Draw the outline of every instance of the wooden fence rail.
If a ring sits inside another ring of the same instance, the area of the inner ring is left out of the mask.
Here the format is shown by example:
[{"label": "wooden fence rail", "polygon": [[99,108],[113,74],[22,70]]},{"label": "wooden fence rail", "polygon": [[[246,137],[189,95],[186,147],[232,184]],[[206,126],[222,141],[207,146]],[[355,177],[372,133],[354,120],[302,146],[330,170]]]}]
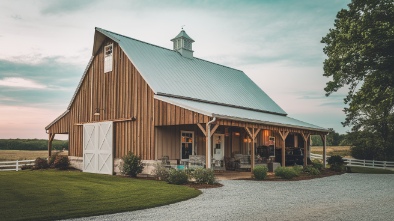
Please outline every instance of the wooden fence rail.
[{"label": "wooden fence rail", "polygon": [[0,161],[0,171],[17,171],[21,170],[21,167],[25,165],[34,165],[35,160],[18,160],[16,161]]}]

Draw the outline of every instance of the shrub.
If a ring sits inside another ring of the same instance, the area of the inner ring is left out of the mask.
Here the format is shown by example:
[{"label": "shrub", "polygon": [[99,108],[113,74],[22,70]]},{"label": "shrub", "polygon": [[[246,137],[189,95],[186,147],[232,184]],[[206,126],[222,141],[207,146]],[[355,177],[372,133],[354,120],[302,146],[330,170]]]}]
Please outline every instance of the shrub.
[{"label": "shrub", "polygon": [[61,155],[57,155],[53,163],[53,167],[60,170],[65,170],[69,168],[70,162],[68,156]]},{"label": "shrub", "polygon": [[345,170],[344,161],[342,157],[338,155],[333,155],[335,156],[331,156],[328,160],[329,161],[327,161],[330,166],[330,169],[334,171],[341,172]]},{"label": "shrub", "polygon": [[296,174],[296,176],[299,176],[303,171],[303,167],[301,166],[296,166],[292,167]]},{"label": "shrub", "polygon": [[310,165],[306,166],[303,170],[303,172],[307,173],[311,175],[320,175],[320,170],[316,168],[312,165]]},{"label": "shrub", "polygon": [[24,164],[21,168],[21,170],[26,170],[33,169],[33,165],[28,165]]},{"label": "shrub", "polygon": [[191,172],[191,176],[194,178],[196,183],[201,184],[208,184],[212,185],[212,184],[216,183],[216,181],[213,170],[209,169],[198,168]]},{"label": "shrub", "polygon": [[275,176],[278,176],[284,179],[291,179],[296,176],[297,176],[297,175],[296,171],[292,168],[286,167],[278,167],[275,171]]},{"label": "shrub", "polygon": [[128,176],[132,177],[136,177],[138,173],[141,173],[143,169],[143,165],[141,161],[141,158],[135,155],[131,152],[130,152],[122,158],[123,160],[123,161],[120,165],[121,173]]},{"label": "shrub", "polygon": [[46,169],[50,166],[49,165],[46,159],[42,158],[36,158],[34,166],[34,169]]},{"label": "shrub", "polygon": [[312,162],[312,166],[318,170],[322,170],[324,166],[320,160],[316,159],[315,158]]},{"label": "shrub", "polygon": [[268,169],[266,166],[256,166],[253,170],[253,175],[254,179],[258,180],[262,180],[266,178]]},{"label": "shrub", "polygon": [[50,167],[55,167],[53,165],[55,161],[57,156],[58,156],[58,152],[54,153],[53,153],[49,159],[49,162],[48,163]]},{"label": "shrub", "polygon": [[154,177],[158,180],[167,180],[169,175],[169,169],[165,168],[162,164],[159,163],[155,165],[155,168],[153,172]]},{"label": "shrub", "polygon": [[179,170],[171,169],[170,168],[167,180],[168,183],[173,184],[179,185],[186,184],[188,181],[188,177],[187,173],[183,170]]}]

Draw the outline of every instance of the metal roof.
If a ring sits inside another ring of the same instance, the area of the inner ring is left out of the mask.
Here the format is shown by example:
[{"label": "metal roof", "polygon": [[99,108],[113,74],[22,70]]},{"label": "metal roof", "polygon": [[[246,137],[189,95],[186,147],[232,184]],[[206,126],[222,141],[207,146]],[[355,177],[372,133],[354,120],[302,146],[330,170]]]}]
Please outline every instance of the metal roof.
[{"label": "metal roof", "polygon": [[117,42],[154,92],[156,94],[164,94],[166,95],[210,102],[226,105],[235,106],[256,110],[283,115],[288,114],[278,105],[242,71],[217,64],[197,58],[190,59],[183,56],[177,52],[172,50],[154,45],[108,31],[100,28],[96,28],[97,31]]},{"label": "metal roof", "polygon": [[295,128],[311,130],[315,131],[328,132],[328,130],[324,128],[311,124],[289,117],[281,115],[272,114],[268,113],[232,107],[209,103],[202,102],[170,97],[155,95],[155,99],[157,99],[195,112],[209,116],[214,117],[225,119],[241,121],[254,123],[258,123],[272,125]]},{"label": "metal roof", "polygon": [[171,39],[171,41],[181,37],[188,39],[189,39],[194,42],[194,40],[188,36],[184,30],[182,29],[181,31],[175,38]]}]

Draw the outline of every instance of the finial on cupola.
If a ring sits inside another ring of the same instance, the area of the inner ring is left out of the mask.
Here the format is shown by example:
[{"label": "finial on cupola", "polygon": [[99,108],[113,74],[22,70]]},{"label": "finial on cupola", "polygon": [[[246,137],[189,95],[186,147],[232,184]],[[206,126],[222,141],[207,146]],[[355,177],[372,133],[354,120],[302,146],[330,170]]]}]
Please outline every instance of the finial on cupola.
[{"label": "finial on cupola", "polygon": [[181,32],[174,38],[170,40],[173,42],[173,50],[174,50],[180,53],[183,56],[192,59],[193,57],[192,43],[195,41],[187,35],[183,28],[184,28],[185,25],[181,26]]}]

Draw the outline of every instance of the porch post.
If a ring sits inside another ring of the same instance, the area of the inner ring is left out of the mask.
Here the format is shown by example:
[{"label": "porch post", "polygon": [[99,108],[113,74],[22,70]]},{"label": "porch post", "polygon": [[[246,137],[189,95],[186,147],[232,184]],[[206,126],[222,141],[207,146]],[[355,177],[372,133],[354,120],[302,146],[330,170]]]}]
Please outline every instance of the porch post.
[{"label": "porch post", "polygon": [[301,133],[303,137],[304,141],[304,154],[303,152],[304,156],[303,165],[304,167],[307,166],[308,149],[308,141],[310,134],[308,133]]},{"label": "porch post", "polygon": [[48,158],[52,157],[51,156],[52,142],[54,138],[55,134],[53,133],[49,133],[48,144]]},{"label": "porch post", "polygon": [[256,137],[259,132],[260,132],[261,128],[260,128],[256,130],[254,129],[256,128],[252,128],[252,132],[248,129],[250,128],[245,127],[245,129],[249,136],[251,137],[252,141],[251,158],[251,171],[252,173],[255,166],[255,145],[254,147]]},{"label": "porch post", "polygon": [[286,152],[285,149],[285,140],[287,136],[290,133],[287,131],[279,131],[281,130],[278,131],[282,139],[282,161],[281,166],[284,167],[285,167],[285,160],[286,162],[285,157]]},{"label": "porch post", "polygon": [[327,165],[326,158],[326,137],[327,135],[325,134],[323,135],[321,135],[321,136],[323,143],[323,163],[325,169],[326,167],[326,163]]}]

